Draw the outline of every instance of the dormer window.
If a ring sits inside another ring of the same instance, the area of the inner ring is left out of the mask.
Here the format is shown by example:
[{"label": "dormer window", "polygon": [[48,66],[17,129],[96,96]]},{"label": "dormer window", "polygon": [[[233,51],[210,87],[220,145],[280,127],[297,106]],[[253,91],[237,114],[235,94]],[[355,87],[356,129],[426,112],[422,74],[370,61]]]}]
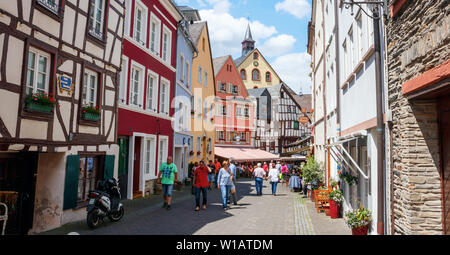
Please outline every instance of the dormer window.
[{"label": "dormer window", "polygon": [[259,56],[260,55],[256,52],[253,53],[253,58],[254,60],[258,60]]}]

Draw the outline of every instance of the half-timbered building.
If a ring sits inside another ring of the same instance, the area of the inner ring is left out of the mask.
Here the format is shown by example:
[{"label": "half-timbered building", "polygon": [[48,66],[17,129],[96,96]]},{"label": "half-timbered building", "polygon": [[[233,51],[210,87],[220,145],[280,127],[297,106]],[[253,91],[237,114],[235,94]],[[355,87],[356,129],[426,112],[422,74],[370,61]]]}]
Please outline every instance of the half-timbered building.
[{"label": "half-timbered building", "polygon": [[57,0],[0,1],[0,200],[8,205],[10,211],[5,233],[20,234],[49,230],[71,221],[83,219],[86,214],[87,192],[95,187],[97,183],[105,178],[117,177],[117,156],[119,148],[116,144],[117,111],[116,88],[119,80],[120,58],[122,51],[122,36],[124,17],[124,0],[69,1]]},{"label": "half-timbered building", "polygon": [[302,107],[299,103],[297,96],[286,84],[282,83],[275,86],[259,89],[248,89],[249,93],[256,102],[256,122],[255,147],[277,154],[281,154],[284,147],[310,135],[310,126],[300,124],[300,117],[305,117],[305,113],[302,112]]},{"label": "half-timbered building", "polygon": [[172,126],[172,118],[174,114],[174,109],[171,105],[175,92],[177,25],[182,16],[172,1],[168,0],[126,0],[126,16],[125,20],[121,78],[119,96],[119,117],[118,130],[120,150],[120,174],[124,180],[122,190],[126,190],[126,197],[130,199],[155,193],[154,189],[160,165],[166,161],[168,156],[172,156],[174,130]]}]

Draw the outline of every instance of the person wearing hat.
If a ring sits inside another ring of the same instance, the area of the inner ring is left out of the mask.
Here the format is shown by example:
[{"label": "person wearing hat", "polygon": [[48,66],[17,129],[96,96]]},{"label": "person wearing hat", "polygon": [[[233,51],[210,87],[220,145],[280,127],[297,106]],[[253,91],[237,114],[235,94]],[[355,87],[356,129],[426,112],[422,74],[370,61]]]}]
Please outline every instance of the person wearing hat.
[{"label": "person wearing hat", "polygon": [[259,163],[258,162],[257,167],[254,171],[253,174],[255,177],[255,183],[257,195],[260,196],[262,195],[263,179],[264,178],[266,173],[262,167],[261,169],[261,163]]}]

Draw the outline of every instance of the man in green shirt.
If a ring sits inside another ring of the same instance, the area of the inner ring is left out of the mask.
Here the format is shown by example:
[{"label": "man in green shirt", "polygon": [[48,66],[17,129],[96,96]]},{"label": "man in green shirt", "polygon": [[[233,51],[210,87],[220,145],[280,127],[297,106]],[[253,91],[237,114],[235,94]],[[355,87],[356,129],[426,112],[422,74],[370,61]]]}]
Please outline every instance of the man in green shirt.
[{"label": "man in green shirt", "polygon": [[176,166],[173,162],[173,159],[170,155],[167,159],[167,163],[163,163],[160,167],[160,170],[158,176],[158,183],[162,184],[163,197],[164,201],[163,207],[170,211],[171,207],[172,194],[174,183],[176,183],[178,179],[177,176],[177,170]]}]

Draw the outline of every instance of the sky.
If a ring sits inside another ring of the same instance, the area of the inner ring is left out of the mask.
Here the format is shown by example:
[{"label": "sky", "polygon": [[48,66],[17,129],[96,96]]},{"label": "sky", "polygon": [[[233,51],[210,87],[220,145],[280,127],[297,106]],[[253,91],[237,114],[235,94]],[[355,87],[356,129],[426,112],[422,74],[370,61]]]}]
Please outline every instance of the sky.
[{"label": "sky", "polygon": [[240,57],[242,52],[241,42],[244,38],[247,26],[250,22],[253,38],[256,42],[255,47],[259,49],[266,59],[272,66],[283,81],[295,91],[307,94],[311,93],[310,65],[311,57],[306,53],[307,39],[307,26],[311,16],[311,0],[174,0],[177,5],[186,5],[198,10],[202,19],[208,22],[213,58],[232,54],[233,59]]}]

